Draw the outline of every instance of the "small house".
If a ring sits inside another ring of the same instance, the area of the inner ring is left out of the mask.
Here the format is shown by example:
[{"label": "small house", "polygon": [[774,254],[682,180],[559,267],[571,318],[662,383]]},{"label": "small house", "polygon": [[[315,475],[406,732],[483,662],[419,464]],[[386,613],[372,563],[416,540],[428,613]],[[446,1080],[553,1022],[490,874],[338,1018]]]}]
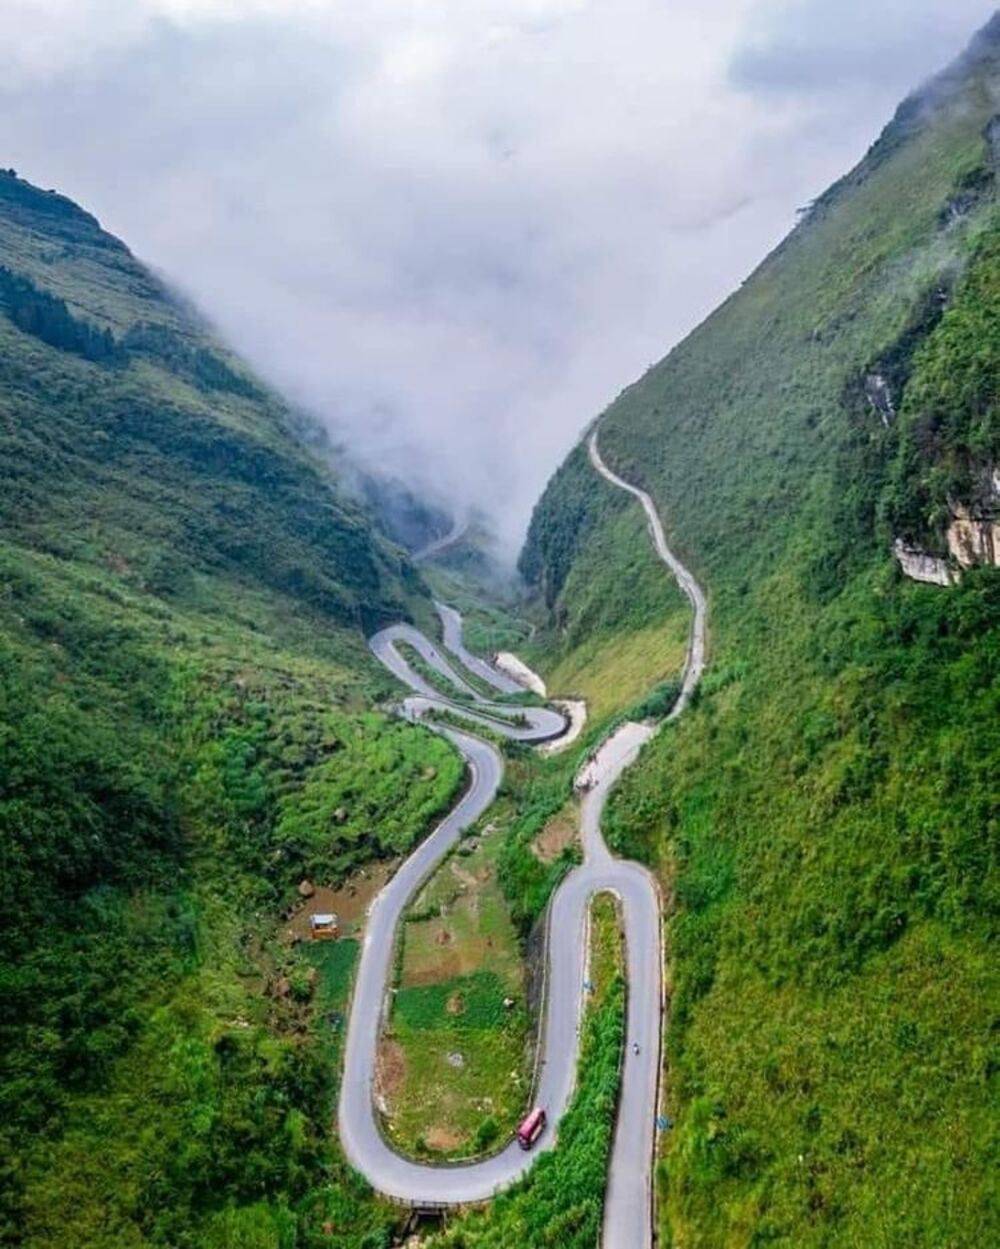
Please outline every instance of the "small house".
[{"label": "small house", "polygon": [[317,913],[310,916],[310,925],[311,935],[314,940],[333,939],[339,937],[339,927],[337,917],[334,913]]}]

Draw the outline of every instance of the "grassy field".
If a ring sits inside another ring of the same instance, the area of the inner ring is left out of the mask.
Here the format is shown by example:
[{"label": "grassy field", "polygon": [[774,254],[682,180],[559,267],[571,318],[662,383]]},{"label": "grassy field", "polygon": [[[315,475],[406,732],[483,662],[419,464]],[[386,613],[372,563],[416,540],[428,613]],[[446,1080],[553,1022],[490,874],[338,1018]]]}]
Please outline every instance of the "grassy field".
[{"label": "grassy field", "polygon": [[628,634],[618,639],[598,637],[588,641],[550,667],[543,663],[546,680],[553,690],[567,691],[587,701],[589,722],[598,725],[640,700],[655,686],[677,675],[682,669],[686,653],[690,623],[689,612],[681,608],[662,622]]},{"label": "grassy field", "polygon": [[[588,732],[599,730],[617,715],[635,705],[660,683],[677,677],[683,666],[691,618],[689,604],[652,551],[641,510],[586,466],[578,487],[581,495],[596,504],[607,525],[589,525],[561,592],[558,632],[547,627],[537,601],[518,601],[511,592],[508,598],[460,573],[429,568],[427,575],[437,597],[462,610],[466,642],[473,651],[485,655],[511,649],[544,677],[550,697],[584,698],[588,705]],[[630,587],[627,596],[619,593],[622,584]],[[474,676],[469,684],[481,688]]]},{"label": "grassy field", "polygon": [[442,864],[415,901],[404,924],[397,993],[382,1050],[382,1083],[390,1135],[407,1152],[465,1156],[510,1135],[523,1111],[530,1079],[529,1019],[520,946],[497,875],[502,833],[494,827],[467,840]]}]

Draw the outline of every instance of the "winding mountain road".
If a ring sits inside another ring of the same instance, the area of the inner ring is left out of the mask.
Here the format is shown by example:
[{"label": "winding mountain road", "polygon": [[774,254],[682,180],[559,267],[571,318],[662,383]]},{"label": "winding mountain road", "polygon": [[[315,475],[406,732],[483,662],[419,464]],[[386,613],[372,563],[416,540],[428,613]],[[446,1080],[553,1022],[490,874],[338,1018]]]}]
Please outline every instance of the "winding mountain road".
[{"label": "winding mountain road", "polygon": [[411,553],[412,562],[424,562],[431,559],[459,541],[469,528],[469,522],[467,518],[455,518],[449,531],[443,535],[430,541],[423,547]]},{"label": "winding mountain road", "polygon": [[654,547],[659,558],[669,567],[680,587],[691,603],[693,611],[687,656],[680,695],[667,718],[668,722],[678,717],[686,707],[704,671],[706,655],[707,605],[704,593],[694,577],[669,548],[658,512],[649,494],[622,479],[608,467],[601,456],[598,444],[598,431],[595,427],[588,440],[589,458],[596,471],[612,484],[638,499],[643,508]]},{"label": "winding mountain road", "polygon": [[[609,890],[620,897],[625,930],[628,985],[627,1045],[605,1204],[603,1243],[605,1249],[642,1249],[651,1243],[653,1137],[657,1107],[663,994],[660,901],[655,881],[643,866],[613,858],[600,833],[601,812],[610,788],[656,730],[648,724],[626,723],[604,743],[586,767],[590,787],[582,797],[583,864],[569,872],[551,901],[548,916],[547,983],[535,1104],[545,1107],[550,1125],[532,1153],[523,1152],[514,1140],[488,1159],[467,1165],[433,1166],[404,1158],[382,1137],[374,1097],[377,1048],[390,991],[395,934],[406,906],[443,857],[492,802],[502,778],[502,758],[489,742],[440,722],[432,726],[450,739],[466,760],[471,783],[457,805],[405,862],[371,905],[358,967],[347,1034],[338,1119],[340,1137],[347,1159],[384,1195],[415,1204],[456,1204],[484,1200],[512,1183],[530,1167],[538,1153],[555,1145],[559,1123],[575,1088],[586,954],[586,920],[592,896]],[[432,643],[410,625],[395,625],[380,632],[369,641],[374,654],[415,693],[404,704],[404,713],[416,720],[437,709],[521,741],[543,742],[565,730],[565,718],[546,708],[517,708],[527,723],[512,725],[510,706],[493,704],[473,691]],[[695,580],[670,551],[650,496],[618,478],[601,460],[595,431],[588,442],[592,464],[608,481],[639,498],[647,514],[654,545],[693,602],[694,619],[681,694],[670,718],[681,713],[705,665],[705,599]],[[464,650],[459,615],[439,604],[446,647],[501,694],[511,692],[509,679]],[[416,648],[424,660],[462,689],[470,701],[447,701],[407,663],[397,646],[403,641]]]}]

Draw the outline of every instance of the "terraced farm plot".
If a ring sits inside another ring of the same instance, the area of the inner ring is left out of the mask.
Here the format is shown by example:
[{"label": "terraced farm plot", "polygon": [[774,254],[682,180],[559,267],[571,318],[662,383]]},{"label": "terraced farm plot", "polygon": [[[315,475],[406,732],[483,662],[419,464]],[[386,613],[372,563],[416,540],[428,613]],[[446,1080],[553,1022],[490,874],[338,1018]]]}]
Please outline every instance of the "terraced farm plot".
[{"label": "terraced farm plot", "polygon": [[523,968],[518,942],[495,872],[502,836],[495,829],[467,842],[440,867],[416,900],[404,928],[399,975],[390,1024],[380,1052],[380,1095],[390,1137],[405,1151],[456,1156],[477,1154],[512,1132],[529,1094],[529,1017],[524,998]]}]

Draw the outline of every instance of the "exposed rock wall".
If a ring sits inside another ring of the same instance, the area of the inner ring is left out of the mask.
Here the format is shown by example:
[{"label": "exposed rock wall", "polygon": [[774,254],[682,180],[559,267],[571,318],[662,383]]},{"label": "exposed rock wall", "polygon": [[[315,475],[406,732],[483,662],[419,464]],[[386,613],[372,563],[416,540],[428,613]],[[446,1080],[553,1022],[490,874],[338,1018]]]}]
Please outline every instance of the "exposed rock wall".
[{"label": "exposed rock wall", "polygon": [[874,372],[867,375],[864,383],[865,395],[871,407],[879,416],[885,428],[889,428],[894,421],[896,415],[890,386],[886,378],[880,372]]},{"label": "exposed rock wall", "polygon": [[991,119],[985,130],[985,137],[992,163],[995,168],[1000,168],[1000,113]]},{"label": "exposed rock wall", "polygon": [[1000,567],[1000,518],[985,516],[974,516],[965,508],[959,505],[953,509],[953,518],[947,529],[947,542],[950,555],[964,568],[980,565]]},{"label": "exposed rock wall", "polygon": [[945,532],[949,560],[930,555],[900,538],[895,539],[894,549],[896,557],[904,573],[915,580],[944,586],[957,584],[962,570],[976,566],[1000,567],[1000,466],[989,464],[983,468],[973,489],[973,501],[967,504],[949,500],[950,521]]},{"label": "exposed rock wall", "polygon": [[895,555],[905,575],[916,581],[945,587],[955,584],[959,575],[951,569],[946,560],[931,555],[907,544],[898,537],[894,544]]},{"label": "exposed rock wall", "polygon": [[963,568],[977,565],[1000,566],[1000,468],[995,464],[986,464],[979,473],[969,503],[962,503],[949,500],[951,519],[946,534],[948,549],[953,559]]}]

